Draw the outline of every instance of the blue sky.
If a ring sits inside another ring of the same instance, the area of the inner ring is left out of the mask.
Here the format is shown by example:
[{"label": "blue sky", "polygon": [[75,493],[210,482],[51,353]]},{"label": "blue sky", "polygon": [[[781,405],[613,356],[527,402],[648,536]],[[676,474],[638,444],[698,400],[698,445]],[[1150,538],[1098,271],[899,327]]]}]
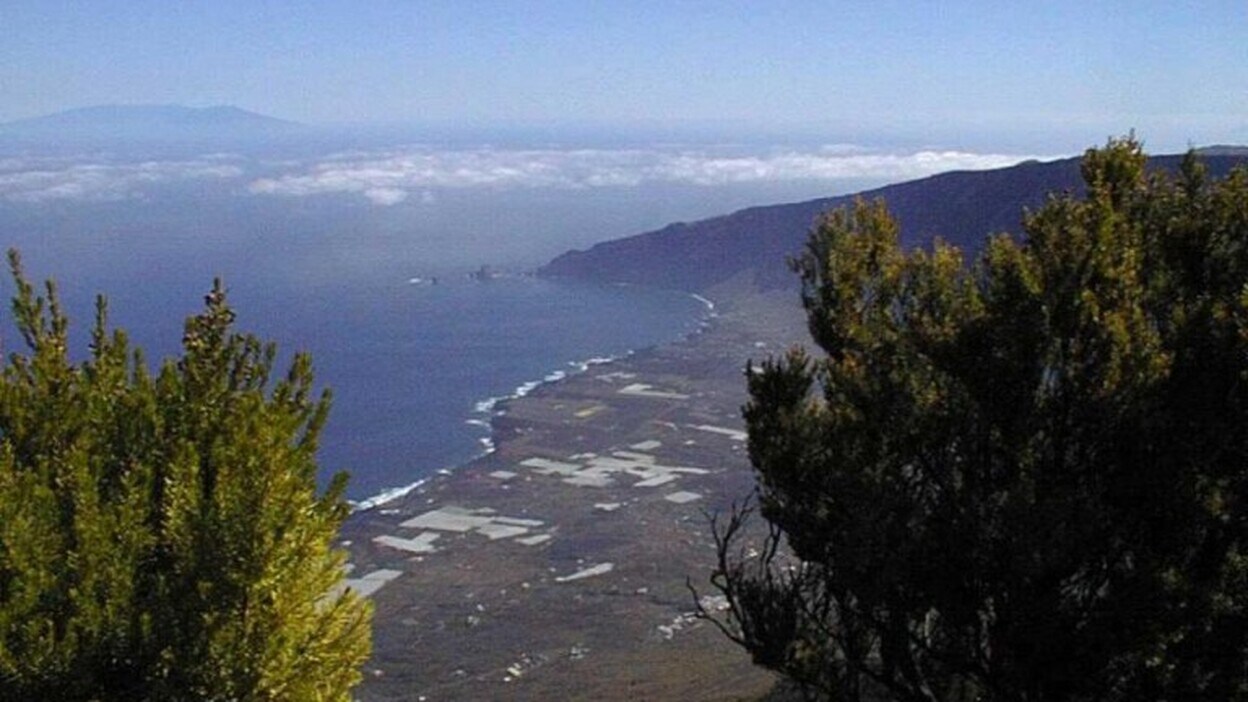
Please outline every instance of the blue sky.
[{"label": "blue sky", "polygon": [[0,9],[0,122],[101,103],[229,104],[309,123],[383,123],[716,125],[733,129],[817,133],[841,138],[899,136],[922,142],[1024,143],[1053,151],[1077,149],[1134,127],[1152,148],[1183,148],[1187,143],[1248,142],[1248,2],[872,2],[513,2],[279,2],[219,0],[208,2],[64,2],[7,0]]}]

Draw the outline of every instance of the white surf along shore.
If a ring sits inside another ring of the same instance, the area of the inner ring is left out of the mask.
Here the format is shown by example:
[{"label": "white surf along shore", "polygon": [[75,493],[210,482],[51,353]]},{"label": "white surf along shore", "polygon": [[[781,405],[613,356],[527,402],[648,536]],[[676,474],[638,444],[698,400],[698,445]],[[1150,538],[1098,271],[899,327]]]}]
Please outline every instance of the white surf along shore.
[{"label": "white surf along shore", "polygon": [[[492,418],[504,415],[506,403],[526,396],[542,386],[559,382],[571,376],[586,372],[593,367],[607,364],[633,356],[637,351],[631,349],[615,356],[596,356],[584,360],[568,362],[567,368],[552,371],[540,379],[524,382],[508,394],[486,398],[475,403],[471,411],[475,416],[466,420],[466,424],[482,428],[484,435],[477,439],[482,449],[464,462],[448,467],[443,467],[409,484],[386,489],[365,499],[350,501],[353,512],[371,510],[403,497],[425,484],[435,477],[448,475],[455,469],[493,453],[496,448],[493,439]],[[704,311],[695,329],[677,338],[664,343],[672,343],[690,338],[705,331],[717,315],[715,302],[701,295],[690,292],[689,297],[704,305]]]}]

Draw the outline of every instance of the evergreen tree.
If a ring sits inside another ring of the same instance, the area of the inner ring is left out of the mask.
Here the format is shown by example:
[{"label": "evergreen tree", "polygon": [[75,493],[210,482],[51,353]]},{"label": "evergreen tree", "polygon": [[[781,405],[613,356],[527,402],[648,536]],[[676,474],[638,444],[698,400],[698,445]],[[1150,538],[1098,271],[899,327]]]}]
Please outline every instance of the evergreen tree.
[{"label": "evergreen tree", "polygon": [[140,351],[131,348],[123,331],[108,332],[105,301],[99,300],[89,359],[73,364],[68,353],[68,324],[51,282],[40,296],[22,274],[17,254],[9,253],[17,290],[11,309],[28,352],[11,354],[0,379],[0,700],[347,700],[368,652],[368,605],[341,586],[345,555],[331,546],[348,509],[342,496],[346,475],[339,475],[324,494],[317,494],[315,450],[329,407],[328,393],[315,397],[309,358],[297,354],[285,378],[270,383],[276,348],[230,330],[234,317],[218,280],[206,300],[206,310],[186,322],[182,356],[150,375]]},{"label": "evergreen tree", "polygon": [[937,242],[929,251],[902,252],[896,224],[880,201],[826,215],[796,265],[817,357],[798,350],[751,370],[746,415],[762,513],[774,529],[756,557],[739,550],[745,515],[740,511],[716,531],[721,563],[712,581],[729,597],[730,616],[719,625],[759,661],[817,696],[841,700],[1248,700],[1248,210],[1248,171],[1212,183],[1192,154],[1176,176],[1147,175],[1141,146],[1128,137],[1084,156],[1085,199],[1057,195],[1024,219],[1024,238],[993,237],[971,267],[956,249]]}]

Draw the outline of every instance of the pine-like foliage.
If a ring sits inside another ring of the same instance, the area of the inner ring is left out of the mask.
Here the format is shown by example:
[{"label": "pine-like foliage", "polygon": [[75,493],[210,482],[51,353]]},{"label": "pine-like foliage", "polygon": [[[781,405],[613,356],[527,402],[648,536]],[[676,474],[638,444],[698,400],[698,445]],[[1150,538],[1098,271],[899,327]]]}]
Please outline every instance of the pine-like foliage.
[{"label": "pine-like foliage", "polygon": [[9,253],[17,289],[12,309],[27,352],[10,354],[0,382],[0,700],[347,700],[368,652],[369,609],[364,601],[341,589],[344,555],[331,546],[346,513],[343,475],[322,495],[317,494],[315,450],[329,406],[328,394],[315,398],[309,358],[297,355],[285,377],[270,383],[276,348],[230,330],[234,317],[218,281],[206,299],[206,310],[186,322],[182,358],[166,362],[154,377],[122,331],[107,331],[105,302],[99,300],[89,359],[73,364],[68,354],[67,322],[51,282],[40,296],[22,274],[16,253]]},{"label": "pine-like foliage", "polygon": [[752,559],[731,546],[742,531],[739,514],[720,533],[720,568],[714,580],[729,597],[731,616],[721,625],[761,663],[797,681],[817,696],[841,700],[970,701],[1248,699],[1248,173],[1241,168],[1222,181],[1210,182],[1192,155],[1177,175],[1147,175],[1141,146],[1129,137],[1085,154],[1086,200],[1057,195],[1024,219],[1025,238],[995,237],[971,267],[957,250],[938,243],[929,251],[902,252],[896,224],[882,203],[862,203],[824,218],[796,266],[818,356],[797,351],[751,371],[746,415],[762,513],[775,528],[771,545]]}]

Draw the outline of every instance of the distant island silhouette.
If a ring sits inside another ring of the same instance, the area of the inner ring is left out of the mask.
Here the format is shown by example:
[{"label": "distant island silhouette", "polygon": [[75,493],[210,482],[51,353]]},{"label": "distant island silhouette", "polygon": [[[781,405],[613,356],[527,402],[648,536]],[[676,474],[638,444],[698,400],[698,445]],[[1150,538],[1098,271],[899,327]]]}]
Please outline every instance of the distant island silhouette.
[{"label": "distant island silhouette", "polygon": [[255,138],[281,136],[300,133],[308,129],[306,125],[257,113],[233,106],[225,105],[197,108],[178,105],[100,105],[72,109],[32,118],[0,123],[0,136],[34,139],[49,138],[61,140],[94,139],[165,140],[219,138]]}]

